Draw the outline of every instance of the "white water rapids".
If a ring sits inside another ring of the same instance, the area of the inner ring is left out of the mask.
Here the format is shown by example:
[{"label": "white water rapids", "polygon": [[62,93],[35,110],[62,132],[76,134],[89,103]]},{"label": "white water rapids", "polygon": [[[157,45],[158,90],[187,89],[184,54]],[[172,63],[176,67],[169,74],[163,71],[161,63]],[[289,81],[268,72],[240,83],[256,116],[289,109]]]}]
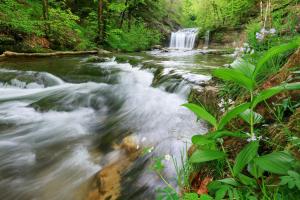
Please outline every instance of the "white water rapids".
[{"label": "white water rapids", "polygon": [[[119,63],[112,59],[103,63],[86,63],[86,57],[74,57],[27,59],[17,59],[0,60],[0,199],[13,200],[41,199],[46,200],[78,200],[85,199],[92,177],[110,161],[116,158],[117,152],[113,147],[129,134],[136,136],[139,147],[154,147],[154,151],[149,155],[138,159],[122,178],[122,190],[120,199],[125,200],[155,199],[155,192],[158,187],[165,187],[164,183],[153,173],[149,171],[149,164],[152,157],[163,156],[169,154],[180,160],[180,155],[190,144],[191,135],[206,132],[206,125],[196,121],[196,117],[185,108],[181,106],[186,101],[191,85],[201,83],[210,79],[208,71],[215,67],[229,62],[224,61],[225,57],[204,56],[197,51],[183,51],[173,50],[169,52],[155,51],[138,55],[144,59],[135,67],[128,63]],[[176,176],[172,162],[166,162],[167,169],[163,174],[173,184]],[[147,68],[147,64],[152,67]]]},{"label": "white water rapids", "polygon": [[[0,75],[7,80],[1,82],[0,89],[0,199],[10,200],[15,199],[84,199],[89,180],[102,166],[101,162],[107,153],[115,151],[103,147],[98,150],[99,143],[105,146],[104,138],[110,135],[118,137],[129,131],[135,135],[142,146],[146,147],[153,146],[155,155],[171,154],[179,159],[180,152],[186,147],[186,143],[193,134],[205,129],[203,125],[196,122],[195,116],[180,105],[186,102],[185,97],[156,88],[151,87],[153,76],[151,72],[134,68],[128,63],[120,64],[114,61],[88,66],[93,70],[99,70],[107,72],[117,71],[117,73],[111,73],[110,76],[116,79],[116,83],[99,83],[93,82],[69,83],[50,73],[42,72],[14,70],[1,68]],[[146,187],[148,195],[152,194],[161,182],[145,168],[139,172],[142,176],[133,183],[134,188]],[[170,170],[169,175],[174,177],[174,171]]]}]

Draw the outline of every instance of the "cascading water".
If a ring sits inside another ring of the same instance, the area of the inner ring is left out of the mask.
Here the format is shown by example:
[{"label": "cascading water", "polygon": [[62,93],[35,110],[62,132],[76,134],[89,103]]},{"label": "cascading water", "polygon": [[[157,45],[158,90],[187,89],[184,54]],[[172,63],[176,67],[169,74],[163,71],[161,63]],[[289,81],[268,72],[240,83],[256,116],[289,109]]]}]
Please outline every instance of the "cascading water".
[{"label": "cascading water", "polygon": [[196,37],[198,33],[198,29],[196,28],[188,28],[186,29],[182,29],[176,32],[172,32],[171,36],[170,47],[170,48],[175,49],[185,49],[190,50],[194,48]]},{"label": "cascading water", "polygon": [[[161,181],[152,173],[150,173],[143,159],[147,159],[151,156],[160,157],[169,154],[180,160],[180,151],[186,148],[192,135],[206,131],[205,125],[196,122],[196,117],[181,105],[186,102],[186,88],[188,83],[177,78],[180,74],[184,80],[195,82],[208,79],[210,77],[187,72],[200,66],[193,66],[195,59],[188,53],[184,58],[184,63],[177,60],[181,56],[175,55],[173,61],[163,62],[161,57],[157,59],[164,68],[162,78],[156,88],[152,86],[154,78],[151,70],[142,70],[127,63],[118,63],[113,60],[102,63],[84,63],[85,58],[72,57],[55,59],[51,58],[44,58],[31,60],[21,59],[0,62],[0,199],[11,200],[17,199],[22,200],[32,199],[57,200],[66,199],[79,200],[86,199],[91,179],[97,171],[106,166],[106,162],[115,151],[112,146],[129,133],[136,137],[141,147],[154,147],[153,153],[147,158],[141,157],[133,166],[142,165],[137,168],[130,168],[126,173],[130,174],[128,178],[123,177],[123,181],[130,181],[122,184],[122,193],[119,199],[126,200],[155,199],[155,190],[159,187],[165,187]],[[176,175],[172,162],[165,163],[168,168],[163,174],[172,181]],[[218,66],[225,63],[214,63],[215,59],[209,59],[212,63],[205,62],[210,65]],[[186,63],[190,59],[191,64]]]}]

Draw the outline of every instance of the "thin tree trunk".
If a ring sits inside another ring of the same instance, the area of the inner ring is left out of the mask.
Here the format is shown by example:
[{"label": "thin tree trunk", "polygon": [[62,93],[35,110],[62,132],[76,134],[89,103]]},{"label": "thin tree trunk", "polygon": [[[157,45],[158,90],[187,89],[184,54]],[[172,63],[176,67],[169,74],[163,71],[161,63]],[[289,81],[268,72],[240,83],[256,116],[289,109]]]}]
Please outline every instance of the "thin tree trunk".
[{"label": "thin tree trunk", "polygon": [[46,30],[45,31],[46,36],[48,37],[50,32],[50,25],[48,21],[49,19],[48,4],[48,0],[43,0],[43,17],[46,22],[45,23]]},{"label": "thin tree trunk", "polygon": [[122,28],[124,21],[125,15],[127,10],[128,0],[126,0],[125,3],[125,7],[126,7],[124,11],[122,11],[120,18],[121,18],[119,27]]},{"label": "thin tree trunk", "polygon": [[104,17],[103,13],[104,9],[102,8],[104,8],[104,4],[103,0],[98,0],[98,40],[99,44],[103,44],[104,42]]}]

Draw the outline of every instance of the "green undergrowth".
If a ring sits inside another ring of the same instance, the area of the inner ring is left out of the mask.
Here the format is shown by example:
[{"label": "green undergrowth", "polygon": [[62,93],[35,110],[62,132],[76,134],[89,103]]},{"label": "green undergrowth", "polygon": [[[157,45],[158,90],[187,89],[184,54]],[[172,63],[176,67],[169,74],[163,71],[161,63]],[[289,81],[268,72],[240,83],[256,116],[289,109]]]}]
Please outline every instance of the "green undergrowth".
[{"label": "green undergrowth", "polygon": [[[190,103],[182,105],[194,113],[198,118],[207,122],[211,127],[209,132],[193,136],[191,140],[193,145],[189,150],[187,158],[181,162],[184,169],[189,169],[184,176],[188,181],[181,185],[182,191],[178,192],[165,180],[168,186],[161,191],[158,199],[178,199],[191,200],[214,199],[218,200],[225,199],[240,199],[251,200],[260,199],[271,200],[287,199],[296,200],[300,198],[300,185],[299,134],[291,127],[291,123],[284,121],[292,116],[299,116],[296,112],[300,106],[299,102],[292,100],[292,93],[300,90],[300,82],[296,79],[288,80],[267,89],[260,89],[261,73],[271,65],[282,54],[295,51],[300,45],[300,38],[294,38],[291,42],[282,44],[271,48],[267,51],[261,53],[261,56],[255,55],[246,55],[237,63],[229,68],[220,68],[213,71],[212,75],[226,83],[231,83],[233,87],[242,88],[247,97],[242,101],[237,101],[226,108],[223,115],[217,117],[208,112],[205,107]],[[277,131],[281,132],[281,140],[275,143],[267,127],[277,124]],[[272,103],[272,97],[283,93],[288,94],[287,99],[272,106],[266,105]],[[258,107],[262,106],[269,111],[260,115]],[[270,115],[274,119],[270,122]]]}]

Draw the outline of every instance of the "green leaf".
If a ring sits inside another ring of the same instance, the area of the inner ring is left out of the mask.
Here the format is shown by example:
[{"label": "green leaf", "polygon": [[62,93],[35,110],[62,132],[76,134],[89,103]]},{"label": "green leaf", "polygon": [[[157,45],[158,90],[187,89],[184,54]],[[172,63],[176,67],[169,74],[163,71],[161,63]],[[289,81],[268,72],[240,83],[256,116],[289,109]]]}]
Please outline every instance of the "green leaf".
[{"label": "green leaf", "polygon": [[255,108],[257,104],[277,94],[283,91],[284,89],[284,87],[282,86],[275,86],[277,87],[273,87],[262,91],[258,94],[257,95],[254,99],[252,103],[252,108]]},{"label": "green leaf", "polygon": [[210,139],[207,137],[203,135],[194,135],[192,138],[192,143],[196,145],[205,145],[215,143],[215,141],[211,139]]},{"label": "green leaf", "polygon": [[241,104],[234,108],[228,111],[220,120],[219,125],[218,123],[218,128],[219,130],[223,129],[226,124],[231,120],[237,116],[241,113],[248,109],[250,107],[250,103],[244,103],[242,104]]},{"label": "green leaf", "polygon": [[280,178],[281,180],[279,184],[280,185],[284,185],[289,184],[287,183],[293,179],[289,176],[281,176]]},{"label": "green leaf", "polygon": [[289,153],[282,151],[280,152],[275,152],[259,157],[255,158],[255,162],[258,166],[266,171],[277,174],[281,174],[283,175],[287,174],[288,170],[290,170],[292,166],[291,167],[291,163],[295,160],[294,159]]},{"label": "green leaf", "polygon": [[228,136],[231,137],[245,138],[249,138],[248,137],[247,135],[240,132],[236,132],[224,131],[216,131],[214,135],[210,136],[211,138],[216,139]]},{"label": "green leaf", "polygon": [[285,89],[290,90],[300,90],[300,82],[294,82],[296,83],[291,83],[284,85]]},{"label": "green leaf", "polygon": [[198,200],[199,198],[198,199],[198,194],[196,193],[184,193],[183,200]]},{"label": "green leaf", "polygon": [[254,71],[255,71],[255,66],[250,63],[249,62],[245,60],[240,58],[241,59],[239,59],[232,64],[234,65],[231,65],[234,69],[238,70],[246,76],[250,78],[251,79],[252,79]]},{"label": "green leaf", "polygon": [[207,111],[202,107],[192,103],[186,103],[188,104],[183,104],[183,106],[187,108],[196,114],[197,117],[202,119],[208,122],[215,127],[217,127],[217,121],[215,117],[213,116]]},{"label": "green leaf", "polygon": [[248,77],[243,74],[243,73],[238,70],[234,69],[215,69],[212,74],[216,77],[217,77],[226,81],[231,81],[236,83],[237,84],[242,86],[251,91],[253,90],[255,85],[254,81],[253,81]]},{"label": "green leaf", "polygon": [[222,200],[225,196],[229,188],[229,186],[225,186],[227,185],[223,186],[218,190],[217,191],[215,195],[215,200]]},{"label": "green leaf", "polygon": [[226,155],[224,152],[209,150],[196,150],[191,156],[189,161],[192,163],[198,163],[210,161],[219,159],[223,159]]},{"label": "green leaf", "polygon": [[[251,124],[251,111],[252,110],[248,109],[247,110],[240,114],[240,116],[243,120],[249,124]],[[253,119],[254,119],[253,123],[256,124],[261,123],[263,119],[262,115],[260,115],[260,114],[253,111]]]},{"label": "green leaf", "polygon": [[259,142],[257,141],[253,141],[245,146],[239,153],[236,158],[235,164],[233,167],[233,172],[235,176],[239,174],[242,170],[257,154],[258,149],[259,145]]},{"label": "green leaf", "polygon": [[280,54],[296,48],[299,47],[299,38],[297,38],[297,39],[287,44],[285,44],[278,46],[272,48],[266,52],[258,62],[258,63],[255,70],[253,74],[255,78],[260,71],[261,71],[265,64],[267,62],[272,58]]},{"label": "green leaf", "polygon": [[214,200],[212,197],[206,194],[202,194],[200,198],[200,200]]},{"label": "green leaf", "polygon": [[239,179],[242,184],[249,186],[256,186],[257,184],[255,180],[255,179],[249,177],[245,175],[240,173],[238,176]]},{"label": "green leaf", "polygon": [[239,183],[233,178],[224,178],[226,179],[216,180],[219,182],[225,183],[229,185],[235,186],[239,186]]},{"label": "green leaf", "polygon": [[248,164],[248,168],[247,168],[249,173],[257,179],[262,176],[264,171],[256,165],[254,161],[253,160]]}]

